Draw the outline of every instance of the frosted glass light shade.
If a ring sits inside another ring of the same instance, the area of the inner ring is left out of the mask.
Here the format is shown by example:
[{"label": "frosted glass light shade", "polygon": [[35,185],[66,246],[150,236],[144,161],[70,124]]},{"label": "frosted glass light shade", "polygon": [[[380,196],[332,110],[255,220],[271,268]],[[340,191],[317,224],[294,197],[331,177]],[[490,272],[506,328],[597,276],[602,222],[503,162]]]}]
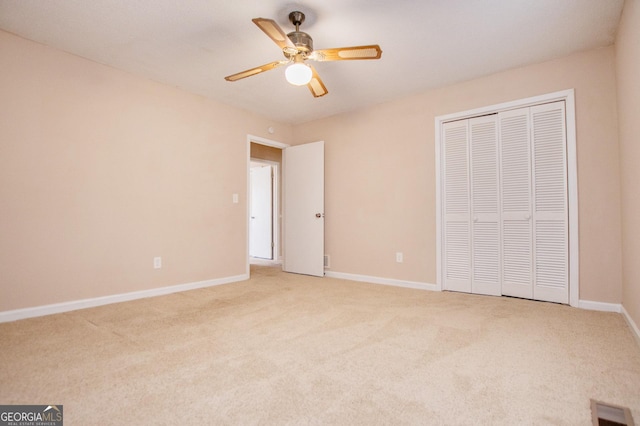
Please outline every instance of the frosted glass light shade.
[{"label": "frosted glass light shade", "polygon": [[285,71],[285,76],[287,81],[291,84],[299,86],[306,85],[311,81],[312,76],[312,72],[311,68],[307,65],[303,63],[298,62],[288,66]]}]

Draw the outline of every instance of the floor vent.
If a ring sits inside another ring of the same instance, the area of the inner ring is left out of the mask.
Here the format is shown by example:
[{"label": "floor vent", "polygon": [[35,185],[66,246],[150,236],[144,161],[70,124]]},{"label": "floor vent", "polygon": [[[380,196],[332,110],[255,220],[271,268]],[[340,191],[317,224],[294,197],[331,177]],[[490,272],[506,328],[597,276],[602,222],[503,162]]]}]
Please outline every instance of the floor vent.
[{"label": "floor vent", "polygon": [[593,425],[596,426],[635,426],[629,409],[625,407],[604,403],[599,401],[591,400],[591,406]]}]

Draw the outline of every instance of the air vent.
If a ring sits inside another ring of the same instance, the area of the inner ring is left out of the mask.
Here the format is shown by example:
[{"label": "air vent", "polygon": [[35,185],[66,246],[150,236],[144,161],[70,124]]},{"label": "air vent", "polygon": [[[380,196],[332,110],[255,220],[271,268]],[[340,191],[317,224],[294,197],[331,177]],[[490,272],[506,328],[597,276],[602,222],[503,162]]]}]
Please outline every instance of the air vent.
[{"label": "air vent", "polygon": [[635,426],[629,409],[625,407],[605,403],[599,401],[591,400],[591,406],[593,425],[596,426]]},{"label": "air vent", "polygon": [[324,268],[330,269],[330,256],[328,255],[324,255]]}]

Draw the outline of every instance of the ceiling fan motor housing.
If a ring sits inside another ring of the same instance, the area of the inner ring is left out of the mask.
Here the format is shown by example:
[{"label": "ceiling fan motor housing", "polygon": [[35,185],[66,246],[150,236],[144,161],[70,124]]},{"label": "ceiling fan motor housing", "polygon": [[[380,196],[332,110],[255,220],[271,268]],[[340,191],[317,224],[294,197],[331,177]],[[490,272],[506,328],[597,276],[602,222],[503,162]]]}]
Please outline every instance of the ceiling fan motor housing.
[{"label": "ceiling fan motor housing", "polygon": [[301,53],[305,55],[305,56],[309,54],[313,51],[313,41],[311,37],[307,33],[298,31],[294,31],[286,34],[296,47],[298,51],[297,53]]}]

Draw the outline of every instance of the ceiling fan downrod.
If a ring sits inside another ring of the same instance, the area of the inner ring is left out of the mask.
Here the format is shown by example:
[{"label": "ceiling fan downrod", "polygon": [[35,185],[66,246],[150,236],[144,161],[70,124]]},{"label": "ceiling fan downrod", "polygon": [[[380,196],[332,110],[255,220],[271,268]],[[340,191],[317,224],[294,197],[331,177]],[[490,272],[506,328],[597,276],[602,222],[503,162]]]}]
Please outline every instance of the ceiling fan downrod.
[{"label": "ceiling fan downrod", "polygon": [[296,27],[296,31],[299,31],[299,27],[305,20],[305,14],[299,11],[294,11],[289,14],[289,19],[292,24]]}]

